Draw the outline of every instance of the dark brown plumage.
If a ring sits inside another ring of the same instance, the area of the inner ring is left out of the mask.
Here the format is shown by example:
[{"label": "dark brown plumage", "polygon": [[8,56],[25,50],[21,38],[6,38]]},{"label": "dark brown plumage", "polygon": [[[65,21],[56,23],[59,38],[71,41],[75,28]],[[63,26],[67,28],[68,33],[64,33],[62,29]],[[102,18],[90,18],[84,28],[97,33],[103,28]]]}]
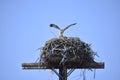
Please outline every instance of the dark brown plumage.
[{"label": "dark brown plumage", "polygon": [[53,27],[59,30],[60,30],[60,36],[58,37],[63,37],[63,35],[64,31],[68,29],[70,27],[77,24],[78,23],[74,23],[69,25],[68,26],[63,29],[62,29],[58,26],[55,24],[50,24],[50,27]]},{"label": "dark brown plumage", "polygon": [[50,24],[50,27],[53,27],[59,30],[61,30],[58,26],[54,24]]}]

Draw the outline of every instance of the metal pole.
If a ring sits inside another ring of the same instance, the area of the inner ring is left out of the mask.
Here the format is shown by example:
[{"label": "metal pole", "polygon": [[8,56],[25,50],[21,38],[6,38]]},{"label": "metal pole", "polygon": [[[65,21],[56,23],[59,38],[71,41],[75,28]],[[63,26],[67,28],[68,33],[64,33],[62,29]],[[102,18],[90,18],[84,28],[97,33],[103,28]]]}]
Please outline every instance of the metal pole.
[{"label": "metal pole", "polygon": [[71,69],[67,74],[67,78],[68,77],[75,69]]},{"label": "metal pole", "polygon": [[54,69],[50,69],[55,72],[57,76],[63,80],[63,77]]}]

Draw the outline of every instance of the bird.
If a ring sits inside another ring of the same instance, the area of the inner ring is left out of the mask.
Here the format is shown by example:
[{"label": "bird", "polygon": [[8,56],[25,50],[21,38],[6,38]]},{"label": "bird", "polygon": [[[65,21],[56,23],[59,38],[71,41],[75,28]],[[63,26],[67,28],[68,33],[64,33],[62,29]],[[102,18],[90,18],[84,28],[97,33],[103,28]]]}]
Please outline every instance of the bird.
[{"label": "bird", "polygon": [[59,38],[63,38],[63,34],[65,31],[66,30],[70,27],[77,24],[78,23],[74,23],[72,24],[71,24],[67,26],[63,29],[62,29],[58,26],[55,24],[50,24],[50,27],[53,27],[59,30],[60,30],[60,34]]},{"label": "bird", "polygon": [[50,27],[53,27],[59,30],[62,30],[59,28],[60,27],[55,24],[50,24]]}]

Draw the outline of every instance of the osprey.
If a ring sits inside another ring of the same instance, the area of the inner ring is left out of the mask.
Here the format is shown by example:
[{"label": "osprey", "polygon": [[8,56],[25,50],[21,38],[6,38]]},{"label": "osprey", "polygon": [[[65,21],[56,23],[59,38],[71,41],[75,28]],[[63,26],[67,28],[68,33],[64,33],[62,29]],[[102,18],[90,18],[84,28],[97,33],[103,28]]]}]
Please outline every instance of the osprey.
[{"label": "osprey", "polygon": [[60,30],[60,37],[59,35],[60,38],[64,36],[63,35],[64,31],[68,29],[70,27],[77,24],[78,23],[74,23],[69,25],[68,26],[63,29],[62,29],[58,26],[55,24],[50,24],[50,27],[53,27],[59,30]]}]

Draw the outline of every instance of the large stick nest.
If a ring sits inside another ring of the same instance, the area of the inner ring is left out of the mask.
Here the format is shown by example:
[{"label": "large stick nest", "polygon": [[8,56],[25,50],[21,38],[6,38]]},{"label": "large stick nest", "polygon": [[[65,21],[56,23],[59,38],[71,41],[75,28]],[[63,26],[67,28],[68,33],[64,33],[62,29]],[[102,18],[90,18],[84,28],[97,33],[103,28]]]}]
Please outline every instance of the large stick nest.
[{"label": "large stick nest", "polygon": [[77,37],[65,37],[61,38],[54,38],[46,42],[43,48],[42,49],[42,54],[40,56],[41,60],[43,63],[48,62],[54,62],[59,63],[57,64],[63,63],[63,64],[68,61],[80,61],[82,63],[86,63],[93,62],[94,60],[94,56],[95,54],[92,50],[89,44],[86,43],[82,41]]}]

